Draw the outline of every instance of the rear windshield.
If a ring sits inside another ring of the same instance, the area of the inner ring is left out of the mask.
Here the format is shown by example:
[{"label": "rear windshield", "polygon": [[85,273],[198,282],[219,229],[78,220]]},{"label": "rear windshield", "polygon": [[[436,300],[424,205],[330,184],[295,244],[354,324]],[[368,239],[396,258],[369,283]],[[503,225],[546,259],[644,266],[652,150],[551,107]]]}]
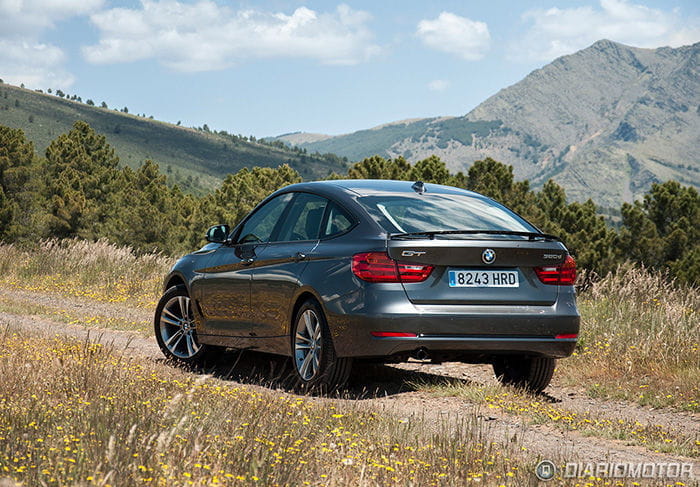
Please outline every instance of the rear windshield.
[{"label": "rear windshield", "polygon": [[390,233],[404,233],[438,231],[463,230],[537,232],[538,230],[516,214],[501,205],[490,200],[466,195],[452,194],[434,194],[425,193],[421,195],[376,195],[359,198],[359,201],[385,230]]}]

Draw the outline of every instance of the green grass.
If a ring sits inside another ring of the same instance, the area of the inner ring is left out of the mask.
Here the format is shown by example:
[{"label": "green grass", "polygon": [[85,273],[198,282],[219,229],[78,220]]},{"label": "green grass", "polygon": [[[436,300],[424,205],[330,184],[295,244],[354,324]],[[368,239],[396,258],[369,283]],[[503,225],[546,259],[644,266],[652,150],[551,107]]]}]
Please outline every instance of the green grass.
[{"label": "green grass", "polygon": [[[122,164],[137,167],[146,159],[153,159],[169,177],[171,182],[177,182],[200,193],[216,188],[227,174],[234,173],[244,167],[276,167],[287,162],[306,179],[323,178],[333,171],[344,173],[344,165],[332,158],[325,159],[311,154],[301,154],[284,147],[277,147],[251,142],[235,137],[200,131],[113,110],[100,108],[5,84],[0,84],[0,124],[15,128],[23,129],[28,139],[34,142],[39,154],[43,154],[49,143],[60,135],[69,131],[76,120],[83,120],[99,133],[105,135],[109,144],[113,146]],[[131,107],[137,112],[139,107]]]}]

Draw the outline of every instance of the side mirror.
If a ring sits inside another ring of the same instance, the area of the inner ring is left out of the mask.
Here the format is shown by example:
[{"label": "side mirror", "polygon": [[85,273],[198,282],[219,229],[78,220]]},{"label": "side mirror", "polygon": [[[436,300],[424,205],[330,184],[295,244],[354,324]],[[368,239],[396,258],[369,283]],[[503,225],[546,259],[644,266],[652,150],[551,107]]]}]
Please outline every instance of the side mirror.
[{"label": "side mirror", "polygon": [[219,225],[216,225],[209,228],[206,233],[205,238],[208,242],[217,243],[225,243],[229,234],[230,230],[230,226],[223,224]]}]

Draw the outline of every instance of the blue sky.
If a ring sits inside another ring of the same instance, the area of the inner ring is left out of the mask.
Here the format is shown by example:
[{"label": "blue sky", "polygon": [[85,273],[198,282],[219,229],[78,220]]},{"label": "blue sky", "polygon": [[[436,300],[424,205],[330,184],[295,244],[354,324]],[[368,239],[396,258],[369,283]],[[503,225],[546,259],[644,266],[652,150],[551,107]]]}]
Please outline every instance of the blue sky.
[{"label": "blue sky", "polygon": [[602,37],[640,47],[680,46],[700,42],[700,2],[688,0],[509,1],[349,1],[342,3],[320,1],[128,0],[0,0],[0,79],[32,88],[57,89],[118,108],[127,106],[132,113],[143,113],[164,120],[260,137],[298,131],[340,134],[406,118],[465,114],[488,97],[559,56],[583,49]]}]

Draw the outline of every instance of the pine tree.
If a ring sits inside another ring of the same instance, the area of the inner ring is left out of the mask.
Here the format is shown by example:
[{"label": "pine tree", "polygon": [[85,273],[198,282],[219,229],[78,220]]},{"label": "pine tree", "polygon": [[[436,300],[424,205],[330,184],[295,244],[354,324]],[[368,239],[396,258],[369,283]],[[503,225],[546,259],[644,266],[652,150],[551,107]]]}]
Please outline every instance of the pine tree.
[{"label": "pine tree", "polygon": [[115,189],[111,187],[118,178],[118,160],[112,147],[108,145],[104,136],[98,134],[85,122],[77,121],[71,131],[60,136],[50,144],[46,151],[47,167],[46,195],[50,202],[51,221],[50,226],[54,234],[59,237],[68,237],[77,236],[93,239],[101,236],[101,228],[112,210],[107,203],[108,194]]},{"label": "pine tree", "polygon": [[21,240],[32,237],[42,237],[42,221],[45,215],[42,210],[42,203],[40,197],[40,179],[38,175],[40,170],[33,144],[26,140],[22,130],[0,126],[0,194],[0,239],[8,241]]},{"label": "pine tree", "polygon": [[416,162],[408,173],[408,179],[412,181],[422,181],[426,183],[444,184],[448,184],[450,179],[450,174],[444,163],[438,157],[434,155],[426,159]]},{"label": "pine tree", "polygon": [[670,268],[682,281],[696,284],[700,283],[700,223],[700,196],[694,188],[682,185],[676,181],[669,181],[662,184],[653,184],[651,190],[645,194],[643,201],[632,204],[626,203],[621,207],[623,226],[620,232],[621,248],[630,259],[643,263],[647,266],[659,269]]},{"label": "pine tree", "polygon": [[381,179],[408,180],[408,174],[411,169],[410,165],[402,156],[395,159],[385,159],[379,156],[373,156],[353,165],[348,171],[347,177],[354,179]]}]

